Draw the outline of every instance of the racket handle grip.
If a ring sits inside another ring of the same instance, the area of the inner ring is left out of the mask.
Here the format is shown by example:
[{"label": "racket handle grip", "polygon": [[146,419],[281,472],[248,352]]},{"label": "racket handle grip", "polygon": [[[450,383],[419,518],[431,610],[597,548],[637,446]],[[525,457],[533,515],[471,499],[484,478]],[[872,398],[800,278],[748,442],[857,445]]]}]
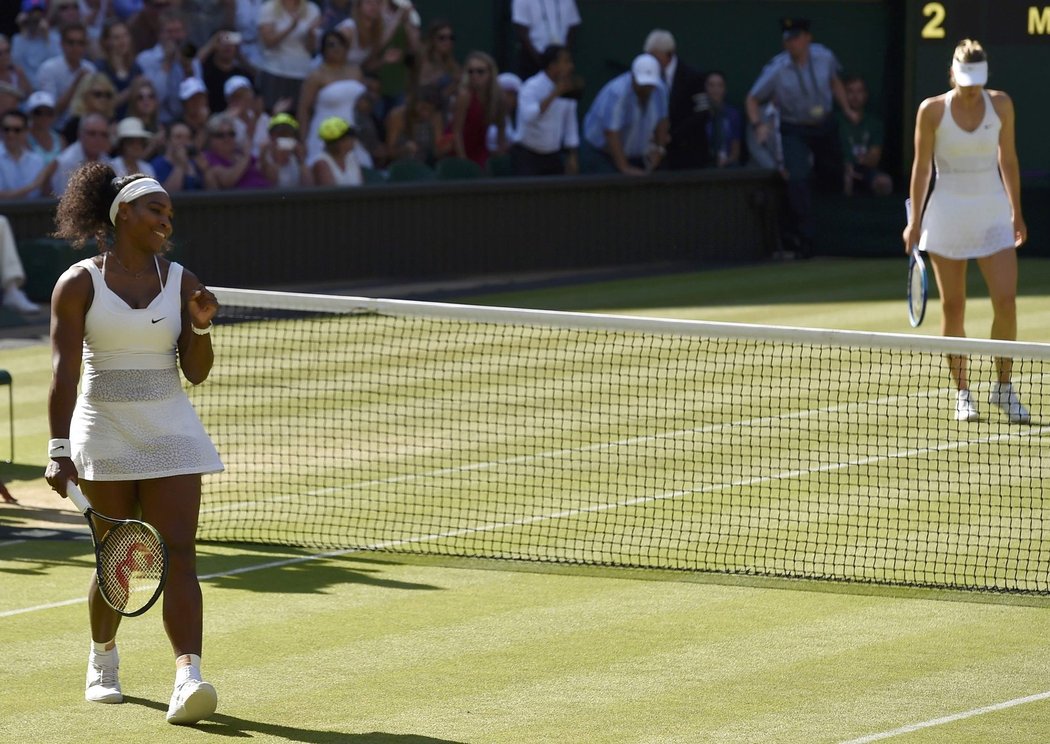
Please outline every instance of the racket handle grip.
[{"label": "racket handle grip", "polygon": [[89,503],[77,484],[71,480],[67,481],[66,492],[67,496],[73,503],[81,513],[85,513],[90,506]]}]

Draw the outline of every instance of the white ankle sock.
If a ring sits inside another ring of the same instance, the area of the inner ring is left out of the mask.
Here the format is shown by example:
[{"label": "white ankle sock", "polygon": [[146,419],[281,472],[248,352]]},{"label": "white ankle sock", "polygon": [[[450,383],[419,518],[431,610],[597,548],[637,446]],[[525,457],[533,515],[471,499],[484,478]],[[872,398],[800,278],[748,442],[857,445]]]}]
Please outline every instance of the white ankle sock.
[{"label": "white ankle sock", "polygon": [[[176,658],[176,686],[180,685],[188,680],[202,681],[200,670],[201,662],[201,656],[194,654],[187,654]],[[188,659],[188,663],[183,662],[184,659]]]},{"label": "white ankle sock", "polygon": [[115,648],[115,644],[112,649],[106,647],[114,643],[114,640],[102,643],[92,640],[92,651],[96,654],[104,654],[111,653]]}]

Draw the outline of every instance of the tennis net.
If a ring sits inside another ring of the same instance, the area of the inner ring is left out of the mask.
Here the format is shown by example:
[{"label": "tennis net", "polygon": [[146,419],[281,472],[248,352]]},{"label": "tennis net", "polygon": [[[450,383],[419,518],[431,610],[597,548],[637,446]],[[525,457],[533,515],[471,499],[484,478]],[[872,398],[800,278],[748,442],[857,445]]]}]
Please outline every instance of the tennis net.
[{"label": "tennis net", "polygon": [[[745,325],[222,289],[215,335],[217,360],[210,379],[190,394],[228,469],[206,479],[199,536],[206,540],[286,544],[322,549],[359,549],[1045,594],[1050,582],[1050,541],[1043,484],[1048,474],[1045,439],[1050,427],[1047,375],[1050,345]],[[998,361],[1012,357],[1014,386],[1033,413],[1029,424],[1013,424],[987,400]],[[958,422],[946,354],[966,355],[980,421]]]}]

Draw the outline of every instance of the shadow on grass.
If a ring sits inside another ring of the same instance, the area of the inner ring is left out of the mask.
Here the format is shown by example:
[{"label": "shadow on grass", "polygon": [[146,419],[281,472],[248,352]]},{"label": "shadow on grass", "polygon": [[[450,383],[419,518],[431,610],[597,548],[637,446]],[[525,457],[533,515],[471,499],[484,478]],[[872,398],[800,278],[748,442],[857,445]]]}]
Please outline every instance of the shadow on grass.
[{"label": "shadow on grass", "polygon": [[[254,738],[255,734],[285,739],[289,741],[316,744],[344,743],[349,744],[464,744],[456,741],[412,734],[394,734],[378,732],[354,733],[308,729],[258,721],[252,721],[220,713],[216,713],[200,723],[183,728],[194,729],[203,733],[232,738]],[[167,705],[161,702],[129,696],[124,696],[125,704],[138,705],[163,712],[167,712]]]},{"label": "shadow on grass", "polygon": [[246,556],[257,552],[262,561],[249,565],[232,566],[228,568],[201,572],[201,581],[206,580],[220,587],[258,592],[273,592],[297,594],[323,593],[332,586],[355,584],[387,589],[436,591],[442,588],[435,585],[394,580],[384,577],[382,567],[397,563],[363,556],[345,551],[322,553],[307,553],[285,556],[275,556],[264,548],[255,549],[248,545],[239,545],[238,563],[242,564]]}]

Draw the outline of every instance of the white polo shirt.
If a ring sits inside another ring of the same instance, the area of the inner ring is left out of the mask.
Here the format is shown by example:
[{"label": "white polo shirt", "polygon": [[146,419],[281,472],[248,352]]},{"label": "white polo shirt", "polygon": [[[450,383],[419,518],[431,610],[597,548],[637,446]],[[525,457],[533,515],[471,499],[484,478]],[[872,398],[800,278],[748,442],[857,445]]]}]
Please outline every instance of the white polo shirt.
[{"label": "white polo shirt", "polygon": [[543,154],[552,154],[566,148],[572,149],[579,147],[579,126],[577,116],[577,104],[576,100],[560,97],[555,99],[545,112],[541,112],[541,103],[555,90],[555,84],[545,72],[540,72],[524,81],[519,93],[517,128],[521,144],[531,151]]}]

